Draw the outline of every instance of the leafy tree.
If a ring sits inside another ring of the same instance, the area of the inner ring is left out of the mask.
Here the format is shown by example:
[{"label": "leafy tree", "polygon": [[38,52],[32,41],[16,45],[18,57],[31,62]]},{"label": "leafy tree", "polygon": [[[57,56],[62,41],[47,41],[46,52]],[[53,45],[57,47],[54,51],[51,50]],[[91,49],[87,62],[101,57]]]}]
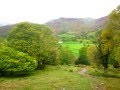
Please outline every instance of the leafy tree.
[{"label": "leafy tree", "polygon": [[120,47],[114,47],[114,49],[110,55],[109,64],[113,65],[113,67],[118,68],[120,64]]},{"label": "leafy tree", "polygon": [[6,45],[6,43],[5,39],[0,37],[0,48],[1,48]]},{"label": "leafy tree", "polygon": [[57,41],[55,39],[53,34],[49,28],[44,25],[30,23],[28,22],[24,22],[17,24],[10,32],[8,36],[8,46],[16,49],[25,53],[27,53],[32,56],[36,58],[38,62],[38,67],[37,67],[38,69],[43,68],[44,68],[45,64],[49,64],[47,63],[50,62],[50,55],[53,50],[57,47]]},{"label": "leafy tree", "polygon": [[6,47],[1,49],[0,50],[0,73],[3,75],[5,75],[6,72],[12,73],[21,72],[26,72],[26,73],[34,70],[37,66],[37,60],[36,62],[35,58],[29,56],[29,55],[22,52],[17,51],[11,48]]},{"label": "leafy tree", "polygon": [[60,50],[61,49],[57,48],[53,50],[50,55],[50,64],[53,65],[57,65],[61,63],[61,57],[60,59],[61,53],[60,55]]},{"label": "leafy tree", "polygon": [[88,60],[87,53],[87,47],[82,47],[79,52],[79,56],[75,63],[75,64],[79,65],[77,64],[81,64],[90,65],[89,58]]},{"label": "leafy tree", "polygon": [[99,58],[98,51],[95,45],[92,45],[88,47],[87,50],[87,55],[90,61],[90,65],[97,67],[101,66],[100,65],[100,61]]},{"label": "leafy tree", "polygon": [[120,47],[114,49],[115,51],[114,52],[115,56],[115,60],[120,64]]},{"label": "leafy tree", "polygon": [[120,6],[118,6],[117,9],[113,10],[109,16],[109,20],[108,20],[106,29],[102,31],[100,37],[98,47],[99,55],[101,56],[99,56],[101,61],[101,65],[102,64],[104,68],[104,72],[106,73],[107,71],[110,58],[110,56],[115,50],[115,48],[119,48],[120,46]]},{"label": "leafy tree", "polygon": [[67,64],[65,65],[72,64],[73,64],[75,60],[75,57],[72,51],[70,50],[68,49],[70,48],[65,47],[67,48],[62,48],[64,47],[60,48],[60,57],[61,63],[62,65]]}]

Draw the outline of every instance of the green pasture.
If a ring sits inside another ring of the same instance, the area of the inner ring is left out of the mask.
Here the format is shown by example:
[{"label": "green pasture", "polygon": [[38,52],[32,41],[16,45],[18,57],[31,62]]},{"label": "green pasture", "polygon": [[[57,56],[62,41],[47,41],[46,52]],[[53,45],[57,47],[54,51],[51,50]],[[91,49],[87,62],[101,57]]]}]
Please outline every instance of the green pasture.
[{"label": "green pasture", "polygon": [[[63,42],[62,45],[63,47],[67,47],[68,48],[73,52],[76,57],[80,56],[79,55],[79,51],[81,47],[82,48],[84,45],[84,43],[76,42]],[[86,44],[86,46],[90,45],[91,44]]]},{"label": "green pasture", "polygon": [[78,67],[70,66],[49,66],[43,70],[34,71],[31,75],[22,77],[23,76],[19,77],[0,77],[0,90],[92,90],[92,83],[90,78],[84,77],[81,75],[77,73]]}]

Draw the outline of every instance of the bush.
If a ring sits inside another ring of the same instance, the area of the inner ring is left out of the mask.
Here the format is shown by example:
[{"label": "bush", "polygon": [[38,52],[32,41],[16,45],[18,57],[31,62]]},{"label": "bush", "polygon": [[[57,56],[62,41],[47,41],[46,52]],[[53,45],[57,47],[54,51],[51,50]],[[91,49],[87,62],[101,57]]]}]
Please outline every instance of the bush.
[{"label": "bush", "polygon": [[22,52],[17,51],[11,48],[5,47],[7,48],[4,48],[0,49],[0,73],[3,75],[7,72],[13,73],[18,72],[27,72],[32,71],[37,67],[37,63],[35,59],[29,56],[29,55]]},{"label": "bush", "polygon": [[72,68],[71,70],[70,68],[69,72],[73,72]]},{"label": "bush", "polygon": [[116,61],[115,62],[113,65],[114,68],[119,68],[119,63],[120,62]]},{"label": "bush", "polygon": [[62,65],[66,65],[73,64],[75,59],[75,57],[72,51],[70,50],[68,49],[70,48],[61,48],[60,51],[60,57],[61,63]]},{"label": "bush", "polygon": [[84,47],[80,49],[79,53],[79,57],[78,58],[75,62],[76,65],[82,64],[86,65],[90,65],[90,63],[87,56],[87,47]]}]

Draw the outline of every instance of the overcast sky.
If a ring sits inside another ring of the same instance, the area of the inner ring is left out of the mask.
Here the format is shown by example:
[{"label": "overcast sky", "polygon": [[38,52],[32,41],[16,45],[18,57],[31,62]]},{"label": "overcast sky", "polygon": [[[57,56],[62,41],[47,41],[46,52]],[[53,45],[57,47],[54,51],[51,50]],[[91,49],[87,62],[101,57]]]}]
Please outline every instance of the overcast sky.
[{"label": "overcast sky", "polygon": [[7,22],[11,24],[20,22],[25,21],[27,21],[37,23],[44,23],[52,19],[56,19],[61,17],[76,18],[84,18],[88,17],[93,18],[99,18],[107,15],[120,4],[120,0],[0,0],[0,22]]}]

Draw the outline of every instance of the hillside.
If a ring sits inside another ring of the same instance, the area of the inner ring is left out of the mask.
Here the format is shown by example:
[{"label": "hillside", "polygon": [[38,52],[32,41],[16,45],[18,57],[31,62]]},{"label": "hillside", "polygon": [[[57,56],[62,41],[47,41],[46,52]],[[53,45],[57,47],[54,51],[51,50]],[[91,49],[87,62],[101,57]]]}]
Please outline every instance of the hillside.
[{"label": "hillside", "polygon": [[[105,22],[106,22],[108,18],[107,17],[103,17],[98,19],[86,18],[61,18],[49,21],[46,23],[45,24],[49,26],[53,31],[55,34],[66,33],[74,33],[81,34],[83,32],[88,32],[95,31],[99,28],[100,30],[100,28],[104,28],[105,26]],[[6,36],[8,32],[14,25],[7,25],[5,26],[0,26],[0,37],[3,36],[1,37],[6,37]]]},{"label": "hillside", "polygon": [[105,23],[107,22],[108,18],[108,16],[104,16],[106,17],[102,17],[100,18],[95,20],[95,24],[93,25],[93,29],[96,30],[97,29],[101,29],[105,28],[106,24]]},{"label": "hillside", "polygon": [[5,26],[1,26],[0,29],[0,37],[6,37],[8,32],[14,25],[7,25]]},{"label": "hillside", "polygon": [[105,23],[107,19],[107,17],[103,17],[98,19],[86,18],[61,18],[54,20],[52,20],[46,23],[56,34],[64,33],[68,32],[66,33],[78,33],[79,34],[83,32],[94,31],[98,29],[99,28],[100,29],[105,27]]}]

